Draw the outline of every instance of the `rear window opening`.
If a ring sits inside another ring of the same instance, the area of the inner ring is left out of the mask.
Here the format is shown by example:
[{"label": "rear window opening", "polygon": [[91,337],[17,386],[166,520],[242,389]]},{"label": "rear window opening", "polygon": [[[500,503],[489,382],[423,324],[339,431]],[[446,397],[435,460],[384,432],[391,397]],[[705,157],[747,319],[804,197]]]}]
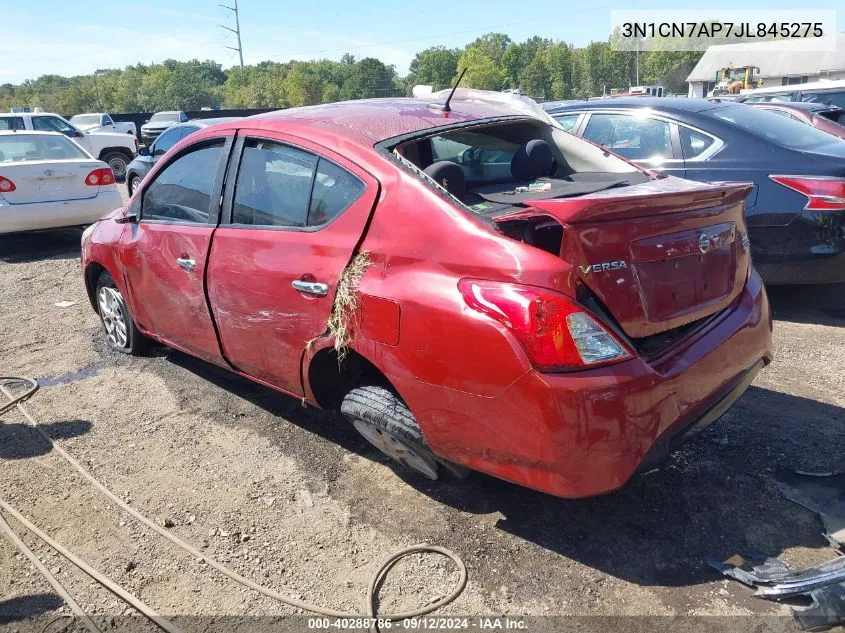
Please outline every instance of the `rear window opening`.
[{"label": "rear window opening", "polygon": [[[394,153],[423,172],[441,188],[474,213],[488,219],[528,205],[531,200],[571,197],[647,182],[649,176],[633,166],[602,150],[537,120],[523,120],[515,122],[467,126],[442,132],[402,143],[394,147]],[[534,227],[542,243],[548,247],[555,240],[545,237],[552,232]]]}]

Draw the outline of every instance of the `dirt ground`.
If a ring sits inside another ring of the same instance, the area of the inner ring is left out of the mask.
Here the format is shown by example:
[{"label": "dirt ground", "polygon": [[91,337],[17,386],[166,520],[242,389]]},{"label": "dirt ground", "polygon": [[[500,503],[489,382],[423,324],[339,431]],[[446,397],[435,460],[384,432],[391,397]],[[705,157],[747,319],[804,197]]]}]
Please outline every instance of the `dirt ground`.
[{"label": "dirt ground", "polygon": [[[443,613],[527,616],[554,615],[591,616],[602,630],[640,621],[613,616],[748,615],[751,629],[766,616],[787,614],[785,607],[755,599],[745,587],[722,579],[705,561],[755,550],[801,566],[832,558],[817,517],[781,497],[771,479],[776,467],[826,472],[842,465],[845,454],[845,290],[844,286],[772,289],[777,357],[732,410],[655,471],[637,478],[617,493],[581,501],[563,501],[478,474],[462,482],[431,483],[388,463],[345,422],[174,351],[157,347],[148,358],[129,358],[109,351],[84,291],[78,258],[80,230],[0,238],[0,374],[37,376],[43,387],[28,407],[56,439],[103,482],[147,516],[172,525],[171,531],[258,583],[327,606],[360,611],[369,577],[383,558],[400,547],[423,542],[450,547],[466,561],[470,579],[464,594]],[[7,413],[0,424],[0,495],[53,537],[165,615],[209,616],[198,630],[234,630],[254,617],[292,614],[296,611],[237,585],[186,554],[114,507],[76,473],[15,415]],[[31,631],[19,617],[67,612],[44,580],[7,542],[0,543],[0,631]],[[400,562],[381,590],[381,610],[393,611],[433,602],[449,588],[457,576],[446,560],[435,556]],[[109,619],[134,612],[28,535],[24,537],[87,611]]]}]

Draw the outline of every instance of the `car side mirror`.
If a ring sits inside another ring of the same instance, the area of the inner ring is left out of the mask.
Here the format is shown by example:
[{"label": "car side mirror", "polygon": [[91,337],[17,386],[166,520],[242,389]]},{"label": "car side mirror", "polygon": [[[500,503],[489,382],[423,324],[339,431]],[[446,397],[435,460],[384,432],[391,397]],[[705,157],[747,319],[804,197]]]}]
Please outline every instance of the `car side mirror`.
[{"label": "car side mirror", "polygon": [[150,122],[150,119],[148,119],[144,121],[145,124]]},{"label": "car side mirror", "polygon": [[160,156],[165,154],[166,150],[163,148],[156,148],[152,155],[155,156]]},{"label": "car side mirror", "polygon": [[150,150],[148,146],[144,145],[140,145],[138,148],[137,152],[139,156],[150,156]]},{"label": "car side mirror", "polygon": [[138,222],[138,217],[136,213],[128,213],[128,214],[114,218],[115,223],[120,224],[134,224]]}]

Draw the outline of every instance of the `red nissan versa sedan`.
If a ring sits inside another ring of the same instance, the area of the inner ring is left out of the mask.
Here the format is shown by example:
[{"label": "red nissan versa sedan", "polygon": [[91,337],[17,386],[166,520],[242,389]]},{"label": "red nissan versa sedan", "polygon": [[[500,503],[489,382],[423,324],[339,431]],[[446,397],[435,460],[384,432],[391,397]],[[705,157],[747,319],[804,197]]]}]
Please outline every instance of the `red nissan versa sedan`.
[{"label": "red nissan versa sedan", "polygon": [[394,459],[432,479],[473,469],[562,497],[581,497],[611,491],[728,410],[772,357],[771,319],[765,290],[750,261],[743,207],[750,185],[704,184],[657,176],[556,127],[541,110],[484,102],[460,90],[452,106],[419,99],[369,100],[287,110],[208,127],[179,142],[151,171],[126,207],[99,221],[83,235],[82,262],[90,302],[99,312],[110,344],[119,351],[139,354],[151,338],[322,408],[338,407],[366,439]]}]

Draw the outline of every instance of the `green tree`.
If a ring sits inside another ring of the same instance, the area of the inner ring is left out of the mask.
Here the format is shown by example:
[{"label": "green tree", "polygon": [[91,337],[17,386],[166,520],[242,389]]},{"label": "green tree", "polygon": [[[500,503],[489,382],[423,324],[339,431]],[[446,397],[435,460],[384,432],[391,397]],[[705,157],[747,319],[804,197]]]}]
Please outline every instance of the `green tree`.
[{"label": "green tree", "polygon": [[349,76],[344,83],[340,91],[341,99],[358,99],[393,96],[396,90],[394,83],[395,69],[391,66],[387,66],[376,58],[364,58],[354,64]]},{"label": "green tree", "polygon": [[510,37],[505,34],[499,33],[488,33],[478,38],[468,45],[465,50],[473,49],[477,49],[484,55],[492,59],[497,66],[502,65],[504,53],[512,43]]},{"label": "green tree", "polygon": [[313,105],[321,102],[323,91],[323,87],[318,77],[306,62],[292,62],[282,84],[286,104],[294,107],[299,106]]},{"label": "green tree", "polygon": [[410,64],[406,85],[410,94],[410,88],[417,84],[432,85],[435,91],[450,87],[457,70],[458,62],[460,55],[460,50],[447,48],[442,46],[436,46],[418,52]]},{"label": "green tree", "polygon": [[459,75],[466,68],[462,85],[472,88],[491,90],[501,90],[506,80],[506,74],[502,68],[496,64],[495,60],[485,54],[479,49],[470,47],[460,57],[457,70]]}]

